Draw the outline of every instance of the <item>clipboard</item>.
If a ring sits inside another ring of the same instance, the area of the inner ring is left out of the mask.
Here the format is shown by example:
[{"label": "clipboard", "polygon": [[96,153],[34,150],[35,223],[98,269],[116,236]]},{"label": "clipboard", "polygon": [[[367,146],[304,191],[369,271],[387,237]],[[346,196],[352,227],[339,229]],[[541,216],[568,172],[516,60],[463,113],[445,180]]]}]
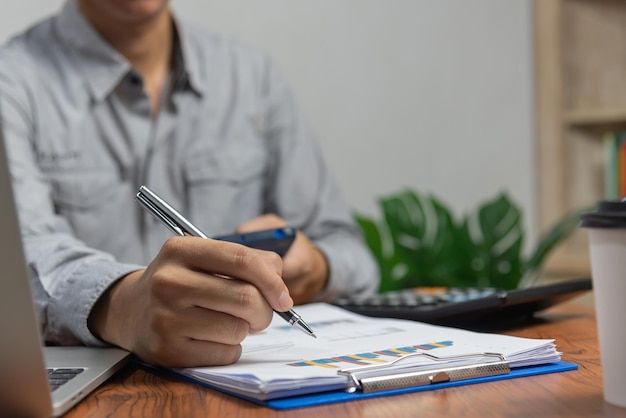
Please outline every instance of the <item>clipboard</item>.
[{"label": "clipboard", "polygon": [[576,365],[563,362],[554,340],[529,338],[476,332],[405,320],[365,317],[328,304],[318,303],[299,307],[309,318],[315,318],[314,327],[321,332],[313,344],[307,336],[288,327],[280,317],[275,316],[267,330],[248,337],[242,344],[242,356],[236,363],[222,366],[175,369],[164,369],[183,379],[273,409],[289,409],[435,389],[577,369]]},{"label": "clipboard", "polygon": [[[452,356],[436,356],[426,353],[413,353],[399,357],[396,361],[381,365],[372,365],[339,370],[337,373],[348,377],[350,383],[344,388],[315,393],[311,393],[268,400],[260,400],[236,393],[177,372],[176,370],[155,368],[175,375],[184,380],[267,407],[278,410],[286,410],[367,399],[383,396],[392,396],[409,393],[517,378],[552,373],[578,370],[577,364],[561,361],[542,365],[511,368],[505,357],[497,353],[481,353]],[[464,363],[457,366],[436,367],[426,370],[412,371],[404,369],[397,373],[377,373],[373,377],[370,372],[396,366],[401,362],[416,356],[426,357],[433,362],[455,360],[464,361],[486,357],[487,361]],[[154,370],[155,366],[142,364]]]}]

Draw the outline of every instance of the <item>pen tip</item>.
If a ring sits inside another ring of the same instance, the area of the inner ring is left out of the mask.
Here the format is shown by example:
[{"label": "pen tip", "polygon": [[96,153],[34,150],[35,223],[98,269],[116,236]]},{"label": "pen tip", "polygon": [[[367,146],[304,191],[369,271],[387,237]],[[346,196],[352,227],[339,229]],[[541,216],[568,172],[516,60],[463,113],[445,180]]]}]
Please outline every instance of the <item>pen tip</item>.
[{"label": "pen tip", "polygon": [[310,335],[315,338],[317,339],[317,336],[313,333],[310,334]]}]

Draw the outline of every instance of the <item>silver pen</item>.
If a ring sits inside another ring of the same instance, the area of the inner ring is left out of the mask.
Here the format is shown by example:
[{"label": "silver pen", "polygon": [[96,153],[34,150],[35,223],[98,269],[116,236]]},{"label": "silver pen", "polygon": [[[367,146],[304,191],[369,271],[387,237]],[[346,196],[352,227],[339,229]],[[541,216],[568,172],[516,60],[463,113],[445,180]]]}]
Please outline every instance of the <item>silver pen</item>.
[{"label": "silver pen", "polygon": [[[142,185],[136,195],[136,199],[141,205],[145,209],[153,215],[175,234],[181,236],[187,235],[204,238],[210,238],[185,218],[175,209],[164,200],[146,186]],[[285,312],[274,311],[292,326],[296,326],[308,335],[316,338],[316,336],[308,324],[292,309]]]}]

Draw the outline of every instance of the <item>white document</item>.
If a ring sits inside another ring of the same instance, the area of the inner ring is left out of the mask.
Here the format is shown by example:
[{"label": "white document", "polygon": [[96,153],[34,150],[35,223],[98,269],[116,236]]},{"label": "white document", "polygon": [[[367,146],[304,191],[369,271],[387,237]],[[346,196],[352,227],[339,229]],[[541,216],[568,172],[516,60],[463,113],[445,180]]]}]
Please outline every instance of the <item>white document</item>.
[{"label": "white document", "polygon": [[[312,328],[317,335],[315,339],[292,327],[276,315],[270,327],[262,333],[251,335],[244,341],[242,358],[236,363],[228,366],[180,369],[175,371],[218,388],[255,399],[265,400],[350,387],[350,378],[337,372],[342,369],[388,364],[407,354],[424,353],[442,358],[470,354],[478,356],[465,360],[454,359],[434,362],[427,357],[413,356],[394,365],[393,370],[406,369],[415,370],[439,368],[443,366],[483,363],[491,359],[479,356],[484,353],[496,353],[504,356],[511,368],[559,362],[562,356],[556,349],[553,339],[530,339],[494,334],[480,333],[404,320],[365,317],[328,304],[311,304],[297,307],[297,311]],[[389,373],[388,369],[372,373]]]}]

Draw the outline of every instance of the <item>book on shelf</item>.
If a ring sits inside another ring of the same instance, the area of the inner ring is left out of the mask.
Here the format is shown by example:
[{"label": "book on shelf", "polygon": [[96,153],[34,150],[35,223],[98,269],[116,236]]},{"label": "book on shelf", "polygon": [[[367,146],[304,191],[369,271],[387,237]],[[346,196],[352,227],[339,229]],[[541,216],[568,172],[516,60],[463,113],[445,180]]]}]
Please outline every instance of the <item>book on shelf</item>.
[{"label": "book on shelf", "polygon": [[605,158],[604,198],[610,200],[618,200],[626,196],[626,132],[610,132],[605,134],[604,139]]}]

